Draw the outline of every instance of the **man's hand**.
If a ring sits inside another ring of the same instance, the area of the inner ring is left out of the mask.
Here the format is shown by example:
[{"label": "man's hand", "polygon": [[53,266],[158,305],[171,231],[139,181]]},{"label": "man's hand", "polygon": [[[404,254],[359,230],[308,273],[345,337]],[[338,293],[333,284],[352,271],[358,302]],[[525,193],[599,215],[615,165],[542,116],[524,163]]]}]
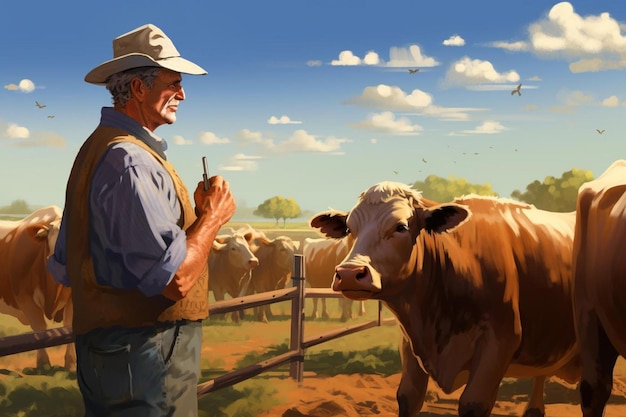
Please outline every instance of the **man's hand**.
[{"label": "man's hand", "polygon": [[209,215],[214,218],[217,223],[221,226],[230,220],[235,212],[236,204],[231,192],[228,182],[224,180],[222,176],[218,175],[209,178],[210,188],[205,192],[203,180],[199,182],[194,193],[194,199],[196,206],[196,213],[198,217],[205,215]]}]

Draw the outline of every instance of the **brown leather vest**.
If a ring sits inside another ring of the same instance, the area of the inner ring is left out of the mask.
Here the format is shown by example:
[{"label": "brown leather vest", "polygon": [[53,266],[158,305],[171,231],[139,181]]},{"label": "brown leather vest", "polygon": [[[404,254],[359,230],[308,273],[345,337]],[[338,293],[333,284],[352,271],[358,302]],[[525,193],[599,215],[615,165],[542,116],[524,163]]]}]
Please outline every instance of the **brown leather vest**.
[{"label": "brown leather vest", "polygon": [[129,142],[138,145],[154,156],[170,174],[182,209],[179,224],[185,230],[195,221],[196,217],[187,189],[171,164],[162,158],[146,144],[121,129],[98,127],[84,143],[75,160],[67,185],[64,212],[64,219],[67,235],[67,273],[70,281],[74,308],[73,323],[73,334],[82,334],[96,328],[106,328],[116,326],[128,327],[149,326],[160,322],[175,321],[183,319],[194,320],[201,320],[208,317],[208,271],[206,267],[195,285],[183,299],[175,302],[161,295],[147,297],[138,290],[118,289],[98,284],[96,280],[89,248],[90,213],[88,204],[91,181],[96,165],[107,149],[112,145],[119,142]]}]

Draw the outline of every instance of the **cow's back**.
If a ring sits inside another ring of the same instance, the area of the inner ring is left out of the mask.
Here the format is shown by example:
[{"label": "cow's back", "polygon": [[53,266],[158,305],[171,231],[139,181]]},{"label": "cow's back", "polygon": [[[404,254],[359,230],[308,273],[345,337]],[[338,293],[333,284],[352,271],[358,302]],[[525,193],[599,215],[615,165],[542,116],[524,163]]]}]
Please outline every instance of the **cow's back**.
[{"label": "cow's back", "polygon": [[512,363],[533,367],[543,367],[569,360],[574,355],[575,339],[571,299],[572,264],[571,260],[575,219],[575,213],[557,213],[538,210],[533,206],[504,199],[469,198],[455,200],[461,204],[467,205],[472,211],[472,219],[450,233],[469,256],[476,256],[481,266],[480,276],[473,277],[474,285],[483,285],[482,297],[490,293],[490,303],[509,305],[519,314],[521,337],[521,342]]},{"label": "cow's back", "polygon": [[574,295],[576,302],[584,304],[584,308],[595,311],[602,323],[607,334],[620,354],[626,355],[626,296],[626,257],[623,252],[626,247],[626,161],[617,161],[603,174],[595,180],[582,185],[578,191],[576,233],[574,243]]},{"label": "cow's back", "polygon": [[47,259],[51,252],[50,244],[47,237],[37,237],[38,232],[58,226],[62,213],[60,208],[55,206],[48,206],[35,211],[25,218],[18,221],[0,221],[0,298],[10,307],[20,309],[23,298],[32,298],[48,319],[53,319],[55,314],[69,299],[69,289],[56,282],[47,269],[46,264]]},{"label": "cow's back", "polygon": [[306,238],[303,247],[303,254],[305,261],[305,277],[310,286],[314,288],[330,288],[335,271],[335,267],[342,261],[349,251],[349,247],[345,238],[339,240],[323,238],[314,239],[310,238]]}]

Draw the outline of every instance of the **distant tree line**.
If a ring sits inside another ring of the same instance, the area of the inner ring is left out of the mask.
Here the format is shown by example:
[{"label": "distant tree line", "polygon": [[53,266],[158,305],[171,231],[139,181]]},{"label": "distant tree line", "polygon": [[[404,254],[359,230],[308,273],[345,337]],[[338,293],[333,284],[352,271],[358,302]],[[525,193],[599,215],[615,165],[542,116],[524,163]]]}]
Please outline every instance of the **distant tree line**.
[{"label": "distant tree line", "polygon": [[[514,199],[531,204],[540,209],[559,212],[575,211],[578,189],[582,184],[594,179],[592,171],[574,168],[563,173],[560,177],[548,176],[542,181],[536,180],[526,186],[526,191],[515,190],[509,195]],[[430,175],[422,181],[413,182],[412,187],[420,191],[425,198],[440,202],[447,202],[464,195],[473,194],[489,196],[499,196],[489,183],[483,184],[470,183],[467,179],[453,176],[445,178],[434,175]],[[288,219],[298,218],[304,214],[297,202],[292,198],[288,198],[278,195],[266,200],[251,213],[255,216],[271,219],[275,219],[277,226],[282,219],[284,228]],[[27,214],[35,210],[25,200],[19,199],[12,202],[7,206],[0,207],[0,214]]]},{"label": "distant tree line", "polygon": [[[546,176],[542,182],[536,180],[528,184],[525,191],[515,190],[509,195],[514,199],[531,204],[540,209],[558,212],[567,212],[575,210],[578,191],[579,187],[584,183],[594,179],[591,171],[575,168],[565,172],[560,177]],[[471,194],[498,196],[493,190],[490,184],[473,184],[462,178],[456,178],[452,176],[447,179],[430,174],[424,181],[413,182],[412,187],[422,192],[423,197],[440,202],[447,202],[464,195]]]}]

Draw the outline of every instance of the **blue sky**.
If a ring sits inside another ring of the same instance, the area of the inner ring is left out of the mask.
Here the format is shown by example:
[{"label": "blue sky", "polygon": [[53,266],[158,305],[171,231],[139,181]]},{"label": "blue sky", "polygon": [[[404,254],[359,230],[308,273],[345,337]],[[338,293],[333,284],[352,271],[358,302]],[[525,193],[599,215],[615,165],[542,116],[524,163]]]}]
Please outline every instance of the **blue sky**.
[{"label": "blue sky", "polygon": [[[611,0],[558,2],[538,1],[379,1],[357,0],[275,1],[108,1],[95,10],[98,3],[33,1],[3,2],[3,23],[0,32],[0,126],[1,206],[22,198],[32,205],[63,204],[66,179],[79,146],[98,124],[101,107],[111,105],[107,89],[82,81],[89,70],[112,57],[112,38],[146,23],[158,25],[173,41],[182,55],[207,69],[207,76],[183,76],[187,99],[180,105],[177,122],[154,131],[169,142],[168,156],[192,191],[202,174],[201,156],[207,156],[211,174],[221,174],[228,180],[240,206],[256,206],[275,194],[294,198],[304,210],[350,209],[361,191],[382,179],[411,183],[432,175],[462,177],[473,183],[489,183],[502,197],[548,175],[558,176],[574,167],[591,170],[597,177],[616,159],[625,158],[626,82],[626,2]],[[510,93],[521,82],[521,97]]]}]

